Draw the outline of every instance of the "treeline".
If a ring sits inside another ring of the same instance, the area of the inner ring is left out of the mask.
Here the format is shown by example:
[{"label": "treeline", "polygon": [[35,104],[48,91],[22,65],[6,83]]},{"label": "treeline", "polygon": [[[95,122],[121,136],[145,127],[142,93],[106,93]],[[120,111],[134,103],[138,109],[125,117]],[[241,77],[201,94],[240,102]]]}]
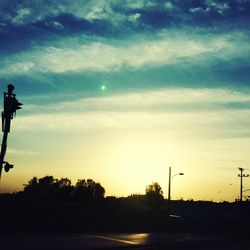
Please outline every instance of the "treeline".
[{"label": "treeline", "polygon": [[[218,203],[199,201],[171,201],[171,207],[169,202],[163,198],[163,193],[159,184],[155,182],[149,185],[145,189],[145,194],[134,194],[127,197],[105,197],[105,190],[100,183],[96,183],[93,179],[79,179],[74,186],[68,178],[57,179],[52,176],[46,176],[41,178],[33,177],[24,187],[23,191],[11,194],[0,194],[0,231],[36,231],[47,232],[51,231],[58,232],[120,232],[128,231],[131,232],[160,231],[183,232],[187,230],[197,232],[208,232],[217,230],[222,232],[238,230],[241,228],[250,232],[250,203]],[[245,227],[241,227],[244,223]]]},{"label": "treeline", "polygon": [[[34,177],[28,181],[28,183],[24,185],[24,190],[15,195],[28,199],[31,201],[43,201],[58,202],[56,201],[65,202],[83,202],[86,204],[96,201],[100,201],[104,199],[105,195],[105,191],[104,187],[100,184],[91,179],[79,179],[74,186],[69,178],[65,178],[57,179],[52,176],[46,176],[41,178]],[[147,186],[145,190],[145,195],[133,195],[129,196],[126,202],[136,204],[144,205],[155,208],[163,206],[163,194],[162,189],[158,183],[154,182]]]},{"label": "treeline", "polygon": [[86,179],[79,179],[74,186],[69,178],[65,178],[57,179],[52,176],[47,176],[40,178],[34,177],[24,186],[24,190],[18,194],[26,198],[31,200],[44,201],[51,201],[72,202],[70,201],[77,202],[86,202],[99,201],[103,199],[105,194],[105,190],[100,183],[96,183],[94,180],[90,179],[84,180]]},{"label": "treeline", "polygon": [[58,232],[91,232],[140,231],[161,230],[166,227],[165,218],[165,211],[160,209],[164,206],[163,201],[162,191],[160,187],[156,182],[146,187],[145,194],[132,195],[128,197],[116,198],[118,197],[105,197],[105,190],[103,186],[91,179],[79,179],[74,186],[68,178],[57,179],[52,176],[46,176],[41,178],[34,177],[25,184],[23,190],[17,193],[0,195],[0,231],[36,231],[47,232],[51,231]]}]

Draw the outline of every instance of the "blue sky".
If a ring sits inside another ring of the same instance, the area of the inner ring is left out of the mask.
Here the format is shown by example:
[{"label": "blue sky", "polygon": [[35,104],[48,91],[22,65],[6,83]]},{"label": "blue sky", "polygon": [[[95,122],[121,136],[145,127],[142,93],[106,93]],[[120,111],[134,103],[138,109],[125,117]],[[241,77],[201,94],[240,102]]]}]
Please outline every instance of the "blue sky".
[{"label": "blue sky", "polygon": [[[108,194],[125,195],[144,191],[146,185],[153,181],[157,181],[163,186],[166,194],[168,166],[185,171],[185,176],[176,178],[175,197],[219,200],[224,199],[233,200],[238,194],[237,166],[248,168],[250,160],[248,153],[249,146],[250,108],[250,45],[249,41],[250,7],[250,0],[229,0],[223,1],[207,0],[133,1],[129,0],[83,1],[73,0],[51,1],[37,0],[33,1],[1,0],[0,5],[0,85],[3,92],[8,83],[14,83],[19,100],[25,104],[13,122],[7,157],[17,165],[10,174],[4,174],[2,190],[12,191],[21,189],[23,184],[31,177],[52,174],[59,178],[66,176],[74,180],[81,178],[93,178],[104,185]],[[197,195],[196,189],[202,190]],[[107,89],[102,90],[103,84]]]}]

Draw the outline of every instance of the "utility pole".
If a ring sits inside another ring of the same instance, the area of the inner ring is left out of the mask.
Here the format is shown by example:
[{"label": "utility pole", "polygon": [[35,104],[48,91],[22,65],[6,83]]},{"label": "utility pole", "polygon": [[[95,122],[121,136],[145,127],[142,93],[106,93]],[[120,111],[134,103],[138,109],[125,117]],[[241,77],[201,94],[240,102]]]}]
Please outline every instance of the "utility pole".
[{"label": "utility pole", "polygon": [[169,183],[168,188],[168,201],[170,204],[171,198],[171,167],[169,167],[169,181],[168,185]]},{"label": "utility pole", "polygon": [[238,169],[240,172],[240,174],[238,174],[238,177],[240,177],[240,202],[242,202],[242,198],[243,188],[243,177],[249,177],[249,174],[243,174],[244,170],[244,168],[238,168]]},{"label": "utility pole", "polygon": [[14,87],[11,83],[8,86],[8,92],[4,92],[4,100],[3,98],[4,104],[4,110],[2,113],[2,129],[3,135],[1,147],[0,156],[0,179],[2,178],[1,177],[3,165],[6,172],[7,172],[15,165],[12,165],[5,161],[4,160],[7,148],[7,142],[8,134],[10,131],[11,120],[14,116],[16,112],[16,110],[21,109],[22,103],[18,102],[18,101],[15,94],[13,94]]}]

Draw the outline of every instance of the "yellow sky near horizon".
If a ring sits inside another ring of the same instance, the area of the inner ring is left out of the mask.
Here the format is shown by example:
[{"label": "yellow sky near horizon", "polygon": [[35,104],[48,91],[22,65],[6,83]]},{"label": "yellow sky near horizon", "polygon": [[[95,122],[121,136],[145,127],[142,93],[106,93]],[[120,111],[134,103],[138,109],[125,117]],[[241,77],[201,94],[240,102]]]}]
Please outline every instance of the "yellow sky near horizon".
[{"label": "yellow sky near horizon", "polygon": [[[6,159],[16,166],[7,173],[3,172],[1,183],[1,192],[10,192],[22,190],[24,184],[34,176],[41,177],[48,175],[52,175],[57,178],[67,177],[74,183],[79,179],[86,179],[91,178],[103,185],[106,190],[106,195],[125,196],[135,193],[145,193],[145,186],[153,182],[159,182],[166,198],[168,185],[168,167],[172,166],[172,173],[184,172],[184,176],[175,176],[172,183],[172,199],[192,199],[196,200],[233,201],[239,194],[239,188],[238,167],[244,167],[248,172],[250,140],[247,135],[248,131],[248,124],[245,119],[249,113],[248,110],[240,109],[236,111],[222,107],[220,103],[237,102],[248,99],[248,94],[223,90],[213,90],[201,89],[197,90],[179,89],[175,90],[118,95],[84,100],[64,104],[64,113],[53,112],[58,108],[51,106],[45,107],[45,113],[22,116],[17,116],[13,122],[9,139]],[[250,179],[244,178],[244,190],[250,187]],[[120,100],[126,100],[122,106],[117,105]],[[80,105],[83,109],[70,112]],[[89,104],[93,110],[89,111]]]}]

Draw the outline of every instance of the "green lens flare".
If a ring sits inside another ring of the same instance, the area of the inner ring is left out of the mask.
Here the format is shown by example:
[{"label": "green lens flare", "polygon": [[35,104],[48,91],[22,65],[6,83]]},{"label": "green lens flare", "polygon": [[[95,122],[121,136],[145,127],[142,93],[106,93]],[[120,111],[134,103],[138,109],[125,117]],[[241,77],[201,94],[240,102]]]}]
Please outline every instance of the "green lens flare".
[{"label": "green lens flare", "polygon": [[106,85],[102,85],[101,88],[101,90],[105,91],[106,89]]}]

